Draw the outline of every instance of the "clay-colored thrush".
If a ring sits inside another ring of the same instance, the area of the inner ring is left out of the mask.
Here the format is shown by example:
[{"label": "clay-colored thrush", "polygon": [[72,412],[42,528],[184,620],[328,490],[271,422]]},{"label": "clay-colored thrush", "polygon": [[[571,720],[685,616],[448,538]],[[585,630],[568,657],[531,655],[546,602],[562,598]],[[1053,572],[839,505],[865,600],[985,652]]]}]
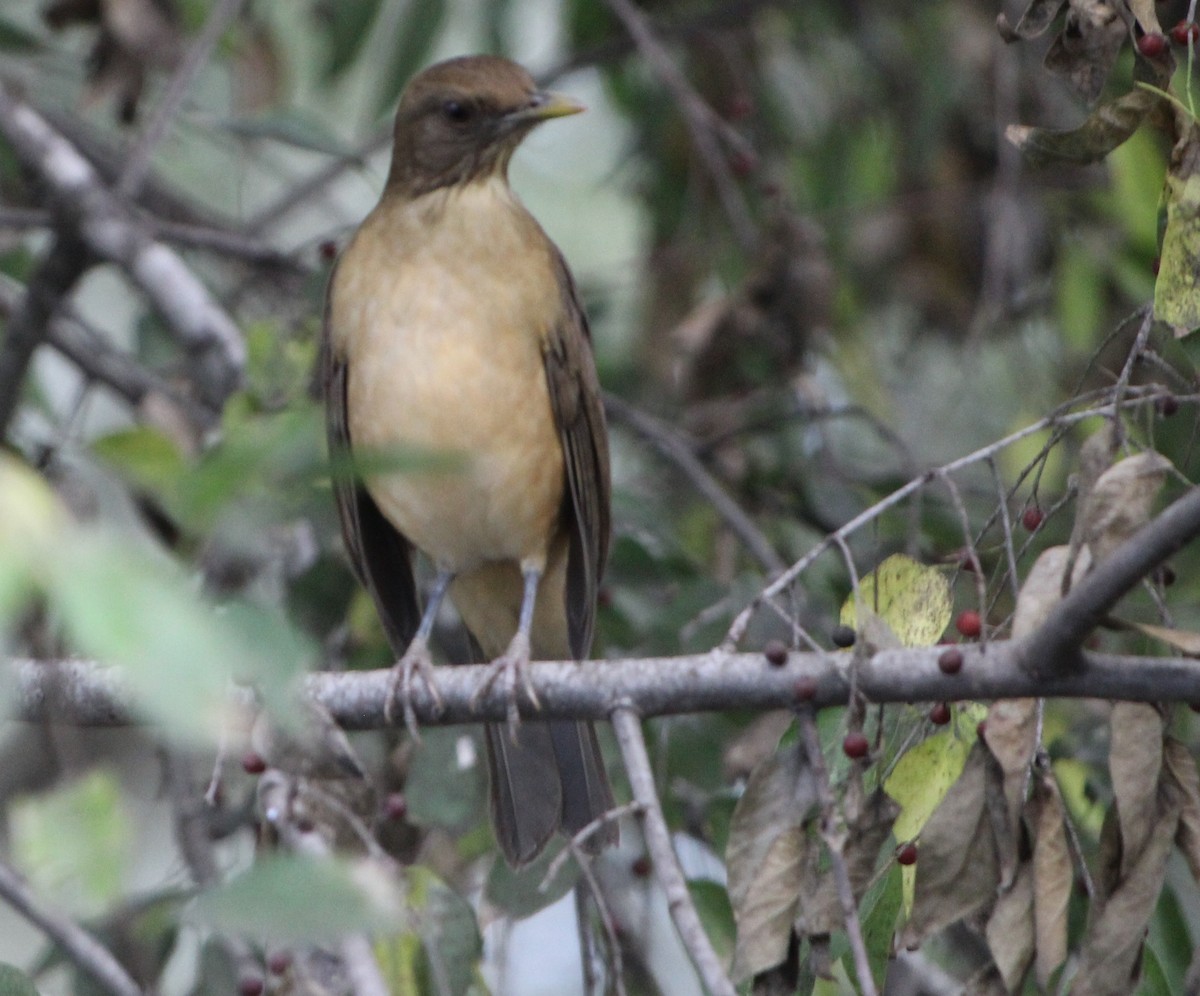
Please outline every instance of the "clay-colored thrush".
[{"label": "clay-colored thrush", "polygon": [[[393,160],[381,199],[347,246],[331,279],[324,334],[324,377],[331,451],[385,451],[406,446],[456,455],[453,466],[428,471],[381,474],[335,486],[345,542],[360,580],[370,590],[396,654],[395,689],[406,703],[415,678],[429,678],[429,638],[440,601],[448,592],[472,637],[506,682],[514,718],[518,672],[532,659],[584,659],[590,650],[597,594],[610,534],[610,477],[605,423],[587,323],[564,258],[507,184],[507,166],[517,145],[539,122],[583,110],[567,97],[539,90],[526,70],[503,58],[479,56],[451,59],[421,72],[405,89],[395,118]],[[531,861],[557,829],[574,833],[613,805],[592,725],[583,722],[531,720],[511,728],[487,727],[493,825],[502,851],[513,866]],[[411,559],[414,548],[428,557],[437,572],[426,608],[420,612]],[[589,839],[596,848],[616,838],[614,827]]]}]

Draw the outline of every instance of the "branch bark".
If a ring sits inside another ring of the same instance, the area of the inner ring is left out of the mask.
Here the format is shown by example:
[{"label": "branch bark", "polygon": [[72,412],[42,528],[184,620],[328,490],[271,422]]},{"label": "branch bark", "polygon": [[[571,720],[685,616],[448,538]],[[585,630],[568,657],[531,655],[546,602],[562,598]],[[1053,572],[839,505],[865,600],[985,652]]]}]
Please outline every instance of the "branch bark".
[{"label": "branch bark", "polygon": [[153,238],[129,210],[102,182],[92,165],[36,111],[8,87],[0,83],[0,132],[8,139],[23,164],[36,173],[49,190],[52,205],[63,229],[75,233],[94,255],[119,265],[145,294],[188,351],[197,369],[196,380],[205,402],[217,408],[240,385],[247,354],[239,329],[175,252]]}]

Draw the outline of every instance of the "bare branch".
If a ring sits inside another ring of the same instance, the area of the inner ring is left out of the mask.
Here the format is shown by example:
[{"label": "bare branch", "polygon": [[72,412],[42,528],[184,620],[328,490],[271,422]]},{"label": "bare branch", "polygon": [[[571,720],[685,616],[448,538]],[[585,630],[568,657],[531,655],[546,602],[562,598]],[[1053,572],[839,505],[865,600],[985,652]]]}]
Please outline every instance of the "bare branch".
[{"label": "bare branch", "polygon": [[150,300],[191,355],[198,369],[197,381],[208,403],[218,406],[240,384],[247,353],[238,327],[173,251],[155,240],[101,181],[90,163],[39,114],[6,85],[0,85],[0,129],[24,164],[37,173],[52,192],[52,205],[60,218],[96,256],[119,264]]},{"label": "bare branch", "polygon": [[653,773],[641,729],[641,719],[632,709],[624,706],[614,710],[612,716],[613,727],[622,755],[634,798],[640,804],[644,836],[656,878],[666,895],[668,907],[682,941],[709,992],[714,996],[735,996],[736,992],[704,930],[673,848],[669,831],[655,787]]},{"label": "bare branch", "polygon": [[37,897],[16,871],[0,860],[0,896],[24,917],[39,928],[63,949],[68,958],[107,992],[117,996],[142,996],[142,990],[112,954],[88,932],[68,916],[52,910]]}]

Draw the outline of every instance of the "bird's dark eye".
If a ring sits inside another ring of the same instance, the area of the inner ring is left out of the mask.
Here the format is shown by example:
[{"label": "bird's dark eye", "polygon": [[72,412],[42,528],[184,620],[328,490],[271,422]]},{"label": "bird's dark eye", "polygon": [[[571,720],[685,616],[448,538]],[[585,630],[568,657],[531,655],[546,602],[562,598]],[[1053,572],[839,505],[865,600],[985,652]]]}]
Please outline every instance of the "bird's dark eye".
[{"label": "bird's dark eye", "polygon": [[442,112],[445,118],[454,123],[461,124],[470,120],[473,115],[473,109],[470,104],[455,100],[448,100],[442,106]]}]

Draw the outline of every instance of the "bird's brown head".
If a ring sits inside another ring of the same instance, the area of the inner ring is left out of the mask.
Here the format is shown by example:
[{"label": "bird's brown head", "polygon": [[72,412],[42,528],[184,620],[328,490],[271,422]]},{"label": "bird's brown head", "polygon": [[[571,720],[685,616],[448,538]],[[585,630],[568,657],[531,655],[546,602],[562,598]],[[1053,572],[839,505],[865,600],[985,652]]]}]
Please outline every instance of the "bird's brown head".
[{"label": "bird's brown head", "polygon": [[513,61],[493,56],[470,56],[451,59],[434,65],[413,78],[402,95],[395,120],[393,158],[387,183],[389,192],[411,197],[504,173],[513,152],[527,133],[542,121],[583,111],[582,105],[565,96],[539,89],[528,72]]}]

